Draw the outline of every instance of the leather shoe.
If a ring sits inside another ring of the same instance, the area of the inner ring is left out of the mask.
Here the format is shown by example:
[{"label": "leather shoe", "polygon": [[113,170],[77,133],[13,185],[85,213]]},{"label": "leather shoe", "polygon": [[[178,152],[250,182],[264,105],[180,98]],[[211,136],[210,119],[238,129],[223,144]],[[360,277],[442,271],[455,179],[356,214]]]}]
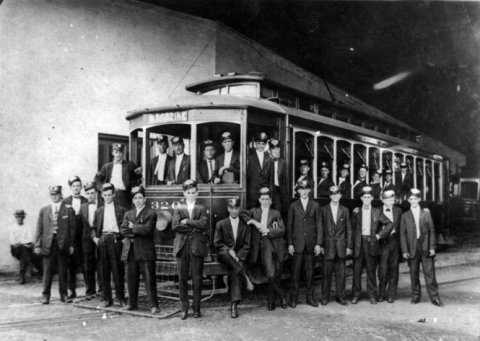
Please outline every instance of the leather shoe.
[{"label": "leather shoe", "polygon": [[394,299],[392,297],[388,297],[387,300],[388,303],[394,303]]},{"label": "leather shoe", "polygon": [[72,292],[67,298],[68,300],[72,300],[77,297],[76,292]]},{"label": "leather shoe", "polygon": [[61,295],[60,297],[60,301],[63,303],[67,302],[66,301],[66,297],[65,299],[66,296],[65,295]]},{"label": "leather shoe", "polygon": [[124,301],[124,299],[116,299],[117,302],[120,307],[123,307]]},{"label": "leather shoe", "polygon": [[341,305],[346,306],[348,306],[348,302],[345,299],[341,298],[337,298],[336,301],[337,302]]},{"label": "leather shoe", "polygon": [[293,300],[291,300],[290,303],[290,307],[292,308],[296,308],[297,304],[297,300],[295,299]]},{"label": "leather shoe", "polygon": [[127,305],[125,309],[125,310],[130,311],[136,310],[138,308],[130,305]]},{"label": "leather shoe", "polygon": [[385,299],[381,296],[380,296],[377,301],[379,302],[383,302],[384,300]]},{"label": "leather shoe", "polygon": [[182,320],[186,320],[188,316],[188,311],[184,310],[186,311],[182,311],[181,314],[181,316],[180,316]]},{"label": "leather shoe", "polygon": [[109,300],[111,301],[105,301],[103,306],[105,307],[109,307],[113,305],[113,301]]},{"label": "leather shoe", "polygon": [[231,305],[231,318],[236,318],[240,315],[238,315],[237,302],[233,302]]},{"label": "leather shoe", "polygon": [[375,298],[371,298],[370,300],[370,304],[377,304],[377,300]]},{"label": "leather shoe", "polygon": [[45,305],[48,304],[49,304],[49,298],[45,297],[44,297],[41,303]]},{"label": "leather shoe", "polygon": [[415,304],[419,303],[420,299],[418,298],[412,298],[411,303],[411,304]]},{"label": "leather shoe", "polygon": [[308,299],[306,303],[308,304],[306,305],[309,305],[313,307],[318,307],[318,302],[314,299]]},{"label": "leather shoe", "polygon": [[281,305],[280,303],[282,309],[286,309],[287,307],[287,302],[285,297],[286,296],[282,297],[281,301]]},{"label": "leather shoe", "polygon": [[439,298],[432,300],[432,304],[439,307],[443,307],[445,305],[442,302]]},{"label": "leather shoe", "polygon": [[267,305],[267,309],[270,311],[274,310],[276,307],[275,308],[275,303],[273,302],[268,302]]},{"label": "leather shoe", "polygon": [[201,318],[202,316],[200,312],[201,311],[196,311],[198,312],[194,312],[194,318]]},{"label": "leather shoe", "polygon": [[153,314],[157,314],[159,311],[160,310],[156,307],[152,307],[150,313]]},{"label": "leather shoe", "polygon": [[358,297],[353,297],[351,301],[352,304],[357,304],[359,300]]},{"label": "leather shoe", "polygon": [[321,304],[323,305],[327,305],[328,303],[328,299],[324,298],[322,299],[321,300]]}]

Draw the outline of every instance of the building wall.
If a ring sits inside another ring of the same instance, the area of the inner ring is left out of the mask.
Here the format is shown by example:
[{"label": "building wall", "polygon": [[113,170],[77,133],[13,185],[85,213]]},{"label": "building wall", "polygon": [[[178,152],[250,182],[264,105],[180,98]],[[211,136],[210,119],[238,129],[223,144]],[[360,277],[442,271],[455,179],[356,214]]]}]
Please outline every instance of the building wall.
[{"label": "building wall", "polygon": [[10,255],[6,232],[8,224],[14,223],[13,211],[19,207],[27,211],[26,223],[34,229],[39,209],[49,202],[47,186],[54,184],[65,186],[64,195],[70,195],[66,180],[74,174],[85,180],[91,180],[97,170],[98,148],[98,133],[128,135],[128,125],[125,117],[126,111],[145,107],[169,96],[184,95],[184,85],[214,75],[215,25],[210,22],[145,4],[121,0],[34,0],[4,0],[0,5],[0,81],[0,163],[2,167],[0,181],[2,204],[0,208],[0,221],[4,222],[4,238],[0,239],[0,272],[13,270],[15,263]]}]

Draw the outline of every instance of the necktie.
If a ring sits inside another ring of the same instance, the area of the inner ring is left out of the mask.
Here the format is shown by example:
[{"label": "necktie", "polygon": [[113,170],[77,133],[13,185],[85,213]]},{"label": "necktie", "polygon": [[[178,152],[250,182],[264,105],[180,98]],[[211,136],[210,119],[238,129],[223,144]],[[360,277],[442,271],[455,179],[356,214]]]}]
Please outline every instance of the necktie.
[{"label": "necktie", "polygon": [[53,218],[56,222],[58,218],[58,206],[56,205],[54,205],[53,214]]},{"label": "necktie", "polygon": [[213,170],[212,164],[212,160],[208,160],[208,179],[210,180],[212,177],[212,168]]}]

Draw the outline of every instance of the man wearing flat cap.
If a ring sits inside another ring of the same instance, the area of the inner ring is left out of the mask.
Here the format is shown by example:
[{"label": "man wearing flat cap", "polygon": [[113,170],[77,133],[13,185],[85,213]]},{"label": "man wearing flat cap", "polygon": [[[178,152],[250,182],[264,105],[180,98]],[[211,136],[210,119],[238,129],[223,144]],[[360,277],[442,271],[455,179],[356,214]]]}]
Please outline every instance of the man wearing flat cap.
[{"label": "man wearing flat cap", "polygon": [[367,182],[367,176],[368,168],[366,164],[361,164],[359,169],[358,172],[358,177],[354,184],[354,189],[353,187],[354,194],[354,198],[358,200],[361,196],[363,192],[362,191],[363,188],[368,185]]},{"label": "man wearing flat cap", "polygon": [[321,224],[320,245],[324,250],[324,261],[322,283],[322,305],[326,305],[329,301],[332,276],[333,271],[335,271],[336,294],[336,301],[342,305],[349,305],[345,299],[345,267],[346,257],[352,255],[353,245],[353,240],[349,209],[340,204],[341,192],[339,186],[331,186],[329,190],[331,202],[321,208]]},{"label": "man wearing flat cap", "polygon": [[113,161],[109,162],[102,166],[99,172],[95,175],[94,180],[98,190],[101,190],[103,183],[110,183],[114,185],[115,189],[115,202],[122,207],[130,208],[132,204],[130,192],[132,187],[141,184],[142,172],[141,167],[137,167],[132,161],[123,160],[124,150],[125,152],[125,146],[115,142],[112,146]]},{"label": "man wearing flat cap", "polygon": [[382,188],[383,188],[383,191],[392,190],[396,191],[396,187],[393,183],[392,178],[392,170],[390,169],[386,169],[384,173],[384,180]]},{"label": "man wearing flat cap", "polygon": [[171,140],[172,147],[174,152],[174,158],[169,162],[167,174],[167,184],[169,185],[182,184],[190,178],[191,165],[190,160],[190,155],[185,154],[184,150],[185,146],[183,138],[178,136],[174,136]]},{"label": "man wearing flat cap", "polygon": [[413,183],[414,185],[412,173],[409,171],[407,162],[400,162],[400,172],[396,174],[395,181],[397,196],[403,201],[407,200],[407,197],[411,188],[413,188]]},{"label": "man wearing flat cap", "polygon": [[164,135],[159,135],[156,141],[157,148],[158,154],[151,159],[150,166],[150,185],[165,185],[167,180],[167,176],[168,166],[172,158],[167,152],[168,146],[168,138]]},{"label": "man wearing flat cap", "polygon": [[67,295],[67,263],[69,255],[73,254],[76,228],[75,212],[72,208],[68,208],[62,200],[62,186],[52,186],[49,188],[51,203],[40,210],[36,229],[34,246],[35,253],[43,256],[43,304],[49,304],[51,292],[51,287],[55,269],[58,271],[60,300],[66,303]]},{"label": "man wearing flat cap", "polygon": [[150,304],[151,313],[154,314],[158,312],[158,300],[157,296],[155,263],[156,255],[154,241],[154,231],[157,219],[156,213],[145,205],[146,201],[144,188],[140,186],[132,188],[133,203],[135,208],[126,212],[121,225],[121,233],[124,238],[122,253],[122,261],[126,262],[127,272],[128,302],[127,310],[134,310],[138,309],[138,293],[141,273],[144,281],[148,300]]},{"label": "man wearing flat cap", "polygon": [[266,145],[269,138],[267,134],[262,131],[254,136],[254,143],[255,151],[247,156],[247,207],[250,208],[258,205],[258,192],[260,189],[269,185],[269,175],[271,158],[265,150]]},{"label": "man wearing flat cap", "polygon": [[224,152],[215,159],[218,165],[218,176],[220,179],[220,183],[225,184],[230,184],[239,183],[240,179],[240,157],[239,152],[233,149],[235,143],[234,142],[232,133],[228,132],[224,132],[221,136],[221,141]]},{"label": "man wearing flat cap", "polygon": [[349,164],[343,164],[340,168],[340,175],[338,179],[338,185],[343,199],[350,199],[351,195],[351,185],[350,178],[349,174],[350,168]]},{"label": "man wearing flat cap", "polygon": [[329,196],[329,190],[331,186],[335,186],[331,178],[330,177],[330,173],[329,164],[326,162],[321,162],[320,167],[321,178],[319,179],[317,187],[317,197],[322,198],[328,198]]},{"label": "man wearing flat cap", "polygon": [[76,223],[75,240],[74,242],[75,252],[69,256],[68,263],[68,287],[70,291],[69,300],[76,298],[76,276],[79,267],[83,275],[84,273],[83,264],[82,241],[82,219],[80,212],[81,205],[86,203],[88,200],[81,195],[82,184],[81,179],[77,176],[73,176],[68,179],[68,184],[72,193],[72,194],[63,200],[66,206],[73,209],[75,213]]},{"label": "man wearing flat cap", "polygon": [[237,198],[227,199],[227,208],[230,216],[217,222],[215,231],[214,244],[219,261],[227,266],[228,270],[228,276],[230,284],[231,306],[231,317],[234,318],[238,317],[238,305],[241,299],[241,280],[244,279],[246,284],[247,290],[252,291],[254,286],[246,273],[246,261],[249,253],[251,240],[251,229],[238,217],[240,209],[240,200]]},{"label": "man wearing flat cap", "polygon": [[[379,281],[379,302],[385,300],[389,303],[393,303],[396,297],[397,293],[399,273],[399,266],[400,230],[400,220],[403,212],[399,207],[395,206],[395,190],[384,190],[382,193],[382,199],[383,205],[379,207],[385,216],[393,223],[393,227],[389,235],[380,241],[380,259],[378,275]],[[386,226],[382,224],[382,228],[383,230]]]},{"label": "man wearing flat cap", "polygon": [[377,304],[378,299],[377,284],[376,278],[377,274],[378,256],[380,255],[379,240],[389,236],[393,227],[393,223],[387,218],[379,208],[372,207],[371,203],[373,199],[372,190],[371,186],[363,186],[361,194],[362,207],[355,208],[352,215],[353,245],[353,264],[354,270],[352,288],[352,304],[358,303],[361,293],[361,279],[363,270],[365,267],[367,278],[367,290],[371,304]]},{"label": "man wearing flat cap", "polygon": [[427,208],[421,208],[419,204],[421,197],[421,191],[415,188],[411,188],[407,197],[411,208],[403,214],[401,218],[400,228],[401,238],[401,247],[403,256],[408,262],[410,273],[412,298],[411,303],[416,304],[420,301],[421,295],[421,287],[419,278],[420,264],[422,264],[426,287],[431,301],[435,306],[444,307],[439,295],[439,289],[435,274],[435,266],[434,262],[436,251],[436,239],[435,230],[430,212]]},{"label": "man wearing flat cap", "polygon": [[287,176],[286,178],[287,170],[286,161],[280,157],[281,149],[280,141],[272,138],[269,142],[269,146],[270,156],[272,160],[270,164],[270,173],[269,177],[270,181],[269,187],[271,191],[272,199],[272,207],[280,212],[285,217],[288,209],[286,201],[287,201]]},{"label": "man wearing flat cap", "polygon": [[26,283],[25,274],[27,266],[32,263],[33,234],[33,231],[29,228],[31,227],[24,224],[26,214],[24,210],[19,209],[15,211],[14,215],[16,223],[9,228],[9,242],[11,255],[20,262],[20,270],[18,282],[22,285]]},{"label": "man wearing flat cap", "polygon": [[205,140],[203,143],[203,158],[199,163],[197,167],[197,183],[208,183],[212,184],[216,183],[220,183],[220,178],[217,177],[217,175],[219,164],[215,157],[216,150],[213,140]]}]

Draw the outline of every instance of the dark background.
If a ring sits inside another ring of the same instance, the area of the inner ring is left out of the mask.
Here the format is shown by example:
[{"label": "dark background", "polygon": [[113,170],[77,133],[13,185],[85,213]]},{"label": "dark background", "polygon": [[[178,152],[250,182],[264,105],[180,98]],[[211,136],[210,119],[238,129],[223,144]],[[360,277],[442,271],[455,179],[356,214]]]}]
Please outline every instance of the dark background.
[{"label": "dark background", "polygon": [[[144,1],[182,12],[222,22],[307,70],[326,79],[350,93],[385,112],[398,118],[466,155],[468,167],[478,169],[480,153],[480,95],[480,3],[470,2],[419,1],[405,2],[319,1],[206,0],[144,0]],[[373,85],[401,72],[410,72],[408,77],[384,89],[374,90]]]}]

